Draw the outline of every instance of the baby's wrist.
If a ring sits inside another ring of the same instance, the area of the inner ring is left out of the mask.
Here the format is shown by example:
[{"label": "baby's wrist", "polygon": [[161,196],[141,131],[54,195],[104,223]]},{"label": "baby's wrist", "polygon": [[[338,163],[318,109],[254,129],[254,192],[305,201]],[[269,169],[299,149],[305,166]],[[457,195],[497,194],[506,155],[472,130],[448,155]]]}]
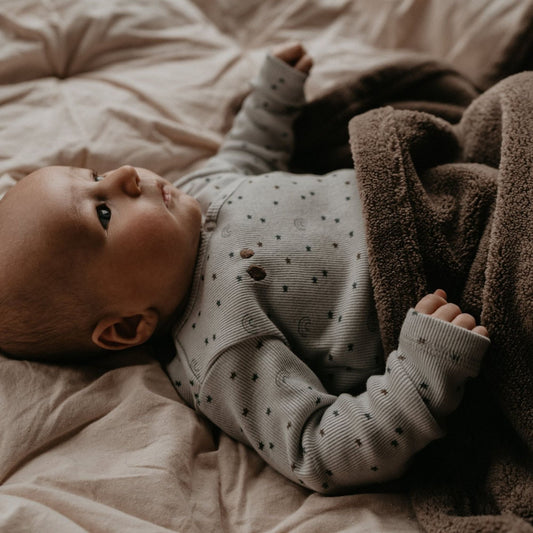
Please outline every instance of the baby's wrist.
[{"label": "baby's wrist", "polygon": [[416,348],[428,352],[432,352],[435,356],[439,355],[444,366],[459,367],[468,375],[473,377],[478,374],[482,359],[490,345],[490,341],[487,337],[435,317],[410,309],[407,314],[403,325],[400,337],[400,343],[406,343],[411,344],[411,348]]}]

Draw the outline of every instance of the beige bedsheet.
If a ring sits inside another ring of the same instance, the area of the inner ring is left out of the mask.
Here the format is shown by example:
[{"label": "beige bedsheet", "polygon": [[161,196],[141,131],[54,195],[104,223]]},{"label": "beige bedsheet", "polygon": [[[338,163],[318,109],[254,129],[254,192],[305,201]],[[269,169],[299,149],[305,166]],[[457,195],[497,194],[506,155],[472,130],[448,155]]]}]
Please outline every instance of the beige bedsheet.
[{"label": "beige bedsheet", "polygon": [[[172,180],[195,167],[215,152],[237,106],[268,47],[293,38],[304,42],[317,62],[308,84],[308,97],[315,97],[351,75],[410,50],[423,51],[446,60],[484,87],[530,3],[522,0],[278,0],[155,0],[151,2],[126,0],[0,0],[0,193],[34,168],[50,164],[85,166],[101,171],[126,163],[147,167]],[[262,462],[254,452],[224,436],[182,403],[157,363],[140,350],[103,366],[71,368],[0,359],[0,532],[45,531],[314,532],[419,532],[405,495],[390,493],[367,493],[329,498],[313,494],[288,482]]]}]

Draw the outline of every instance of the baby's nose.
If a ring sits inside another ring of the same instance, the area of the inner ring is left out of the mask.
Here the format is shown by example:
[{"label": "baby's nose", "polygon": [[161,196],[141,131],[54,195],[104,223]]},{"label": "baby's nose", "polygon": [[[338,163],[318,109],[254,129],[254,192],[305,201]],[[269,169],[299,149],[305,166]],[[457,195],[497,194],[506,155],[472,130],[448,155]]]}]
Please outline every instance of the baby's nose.
[{"label": "baby's nose", "polygon": [[102,183],[110,187],[119,189],[122,192],[130,196],[135,197],[139,196],[141,194],[140,179],[135,167],[129,165],[125,165],[108,173]]}]

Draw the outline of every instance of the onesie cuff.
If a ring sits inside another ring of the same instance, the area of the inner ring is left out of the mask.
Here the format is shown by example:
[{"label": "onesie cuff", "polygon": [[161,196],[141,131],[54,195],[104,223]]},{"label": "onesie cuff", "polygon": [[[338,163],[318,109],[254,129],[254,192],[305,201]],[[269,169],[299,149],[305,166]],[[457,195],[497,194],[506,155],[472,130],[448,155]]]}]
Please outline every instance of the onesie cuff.
[{"label": "onesie cuff", "polygon": [[290,106],[299,107],[305,104],[304,84],[308,76],[306,73],[297,70],[273,55],[269,54],[265,59],[257,77],[252,81],[252,85],[270,98],[277,101]]},{"label": "onesie cuff", "polygon": [[440,359],[439,364],[446,367],[459,367],[467,376],[474,377],[478,375],[482,359],[490,345],[490,340],[484,336],[437,318],[410,309],[407,314],[400,335],[400,345],[405,342],[417,346],[419,350],[431,352],[436,359]]}]

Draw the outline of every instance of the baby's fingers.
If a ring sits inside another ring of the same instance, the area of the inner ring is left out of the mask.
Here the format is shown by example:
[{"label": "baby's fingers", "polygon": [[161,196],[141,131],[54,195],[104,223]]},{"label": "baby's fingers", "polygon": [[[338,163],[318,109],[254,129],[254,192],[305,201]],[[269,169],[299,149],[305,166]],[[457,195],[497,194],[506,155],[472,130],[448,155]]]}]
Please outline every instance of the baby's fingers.
[{"label": "baby's fingers", "polygon": [[473,330],[474,327],[476,327],[476,322],[473,316],[469,314],[465,313],[461,313],[452,320],[452,324],[462,327],[469,330]]},{"label": "baby's fingers", "polygon": [[303,57],[298,60],[298,61],[294,66],[295,69],[307,74],[311,69],[313,65],[313,59],[307,54],[306,53]]},{"label": "baby's fingers", "polygon": [[451,303],[447,303],[434,311],[432,314],[433,317],[449,322],[453,322],[458,316],[462,314],[459,306],[455,304]]},{"label": "baby's fingers", "polygon": [[487,329],[483,326],[475,326],[472,331],[475,333],[488,337],[489,336],[488,333]]},{"label": "baby's fingers", "polygon": [[306,54],[306,51],[302,44],[298,42],[288,42],[290,43],[285,43],[274,48],[272,52],[274,55],[283,61],[293,66]]},{"label": "baby's fingers", "polygon": [[437,289],[434,293],[425,296],[415,305],[415,310],[421,313],[430,315],[441,320],[445,321],[474,332],[475,333],[488,337],[488,330],[483,326],[478,326],[474,317],[467,313],[463,313],[458,305],[452,303],[448,303],[446,299],[447,295],[445,291],[441,289]]},{"label": "baby's fingers", "polygon": [[419,301],[415,307],[415,310],[422,313],[431,315],[440,307],[446,304],[446,294],[442,289],[438,289],[435,293],[426,295]]},{"label": "baby's fingers", "polygon": [[474,317],[467,313],[460,313],[450,322],[453,324],[471,331],[478,334],[488,337],[488,331],[484,326],[480,326],[476,325],[476,321]]}]

